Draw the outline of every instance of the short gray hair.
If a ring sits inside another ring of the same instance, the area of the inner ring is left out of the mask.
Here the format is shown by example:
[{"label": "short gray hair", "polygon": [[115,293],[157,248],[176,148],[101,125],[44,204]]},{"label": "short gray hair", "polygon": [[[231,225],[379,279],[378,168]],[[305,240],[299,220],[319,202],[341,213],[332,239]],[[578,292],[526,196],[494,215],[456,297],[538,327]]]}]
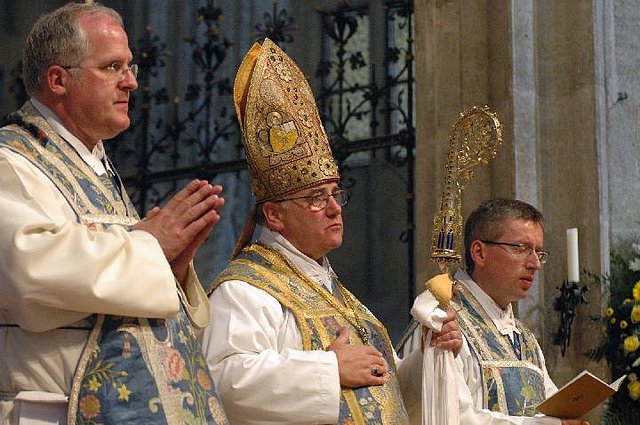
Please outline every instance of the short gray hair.
[{"label": "short gray hair", "polygon": [[486,201],[479,205],[469,216],[466,221],[464,229],[465,260],[467,271],[469,272],[473,271],[475,265],[471,256],[470,248],[473,241],[478,240],[495,240],[502,236],[505,230],[503,225],[506,220],[521,220],[530,221],[539,224],[543,229],[544,225],[544,219],[542,213],[531,205],[520,200],[499,198]]},{"label": "short gray hair", "polygon": [[78,3],[69,3],[53,11],[45,14],[37,20],[27,38],[23,56],[23,80],[26,91],[31,96],[43,90],[43,79],[47,70],[51,65],[72,66],[76,65],[91,53],[87,37],[85,32],[78,23],[78,15],[101,15],[111,17],[124,28],[122,17],[114,10],[96,3],[92,4]]}]

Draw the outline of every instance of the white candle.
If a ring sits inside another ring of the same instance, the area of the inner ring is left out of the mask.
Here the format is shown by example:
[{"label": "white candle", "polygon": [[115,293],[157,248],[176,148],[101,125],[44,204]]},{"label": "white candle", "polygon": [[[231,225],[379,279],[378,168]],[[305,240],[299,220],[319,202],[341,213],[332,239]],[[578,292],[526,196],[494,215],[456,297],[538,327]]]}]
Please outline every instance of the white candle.
[{"label": "white candle", "polygon": [[571,228],[567,230],[567,278],[568,282],[579,282],[579,265],[578,242],[578,228]]}]

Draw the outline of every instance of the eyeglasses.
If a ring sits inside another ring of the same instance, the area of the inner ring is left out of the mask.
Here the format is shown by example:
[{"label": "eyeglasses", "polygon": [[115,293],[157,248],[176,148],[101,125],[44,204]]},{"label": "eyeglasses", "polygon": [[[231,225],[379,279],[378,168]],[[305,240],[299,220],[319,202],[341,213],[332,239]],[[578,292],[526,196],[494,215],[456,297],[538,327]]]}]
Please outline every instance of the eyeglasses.
[{"label": "eyeglasses", "polygon": [[333,197],[334,200],[341,206],[345,206],[348,201],[348,191],[341,189],[329,194],[324,194],[320,193],[312,195],[306,196],[279,199],[273,202],[280,202],[301,199],[307,199],[311,202],[309,206],[312,211],[321,211],[327,208],[329,202],[329,198]]},{"label": "eyeglasses", "polygon": [[529,245],[522,243],[518,244],[503,242],[499,242],[487,240],[481,240],[484,244],[498,245],[510,247],[509,251],[520,257],[525,258],[534,253],[540,262],[541,264],[545,264],[549,257],[549,253],[543,250],[539,251]]},{"label": "eyeglasses", "polygon": [[113,78],[117,80],[118,83],[123,82],[126,76],[129,71],[132,73],[133,77],[137,79],[139,68],[137,64],[126,65],[120,62],[115,62],[109,65],[101,67],[94,67],[64,66],[63,69],[93,69],[101,71],[109,75]]}]

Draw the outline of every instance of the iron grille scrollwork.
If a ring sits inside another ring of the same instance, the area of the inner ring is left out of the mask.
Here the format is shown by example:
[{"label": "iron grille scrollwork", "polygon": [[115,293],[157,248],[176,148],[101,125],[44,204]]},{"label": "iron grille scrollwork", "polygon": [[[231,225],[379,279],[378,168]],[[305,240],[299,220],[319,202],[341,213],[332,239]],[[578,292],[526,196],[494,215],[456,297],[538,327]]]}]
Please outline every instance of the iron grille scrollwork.
[{"label": "iron grille scrollwork", "polygon": [[[389,0],[384,2],[387,42],[382,64],[377,64],[358,48],[350,48],[362,26],[367,24],[368,6],[352,7],[343,2],[334,10],[317,9],[322,21],[325,56],[318,65],[316,76],[323,80],[323,90],[318,96],[318,103],[334,154],[342,169],[348,171],[353,154],[365,152],[375,155],[382,148],[389,165],[396,167],[406,166],[406,174],[402,179],[406,189],[406,227],[399,237],[408,247],[408,297],[410,304],[414,297],[414,194],[414,150],[415,144],[414,109],[413,0]],[[351,186],[357,183],[347,173],[343,173],[344,184]],[[367,71],[367,82],[353,75],[362,73],[362,69]],[[384,69],[384,77],[380,78],[376,73],[379,68]],[[354,134],[353,127],[360,128],[360,134]]]},{"label": "iron grille scrollwork", "polygon": [[[183,97],[172,97],[164,87],[160,87],[154,82],[170,53],[164,43],[147,28],[146,36],[138,41],[138,51],[133,54],[139,61],[140,70],[139,89],[133,97],[132,124],[129,130],[121,135],[121,141],[108,144],[109,153],[113,156],[120,169],[129,170],[123,179],[138,210],[145,211],[151,206],[160,204],[177,189],[180,182],[195,177],[210,179],[220,173],[241,170],[246,167],[244,160],[238,159],[241,155],[240,137],[231,100],[232,89],[230,79],[220,71],[232,44],[220,31],[221,9],[210,0],[198,10],[196,33],[185,38],[191,49],[191,58],[197,80],[189,84]],[[170,120],[153,113],[154,107],[164,106],[173,110]],[[228,153],[229,142],[235,145],[232,155]]]}]

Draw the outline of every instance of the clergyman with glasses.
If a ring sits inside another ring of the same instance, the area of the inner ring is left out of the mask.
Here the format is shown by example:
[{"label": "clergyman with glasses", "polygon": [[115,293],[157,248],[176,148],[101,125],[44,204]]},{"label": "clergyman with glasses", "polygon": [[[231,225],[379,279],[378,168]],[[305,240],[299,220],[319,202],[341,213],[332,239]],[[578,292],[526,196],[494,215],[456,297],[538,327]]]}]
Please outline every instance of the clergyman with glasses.
[{"label": "clergyman with glasses", "polygon": [[0,424],[58,424],[93,423],[116,424],[228,424],[197,337],[209,320],[208,301],[193,269],[192,258],[220,217],[218,212],[224,203],[220,186],[194,179],[162,208],[156,207],[141,221],[104,151],[103,141],[115,137],[130,125],[128,113],[130,94],[139,86],[122,19],[115,10],[96,4],[69,4],[38,18],[27,39],[23,59],[25,88],[32,98],[8,118],[9,124],[0,129]]},{"label": "clergyman with glasses", "polygon": [[458,286],[460,308],[456,313],[464,338],[462,350],[456,359],[461,376],[457,379],[461,406],[460,423],[465,425],[500,424],[558,424],[573,425],[588,424],[579,420],[563,420],[556,418],[535,416],[535,406],[557,390],[546,369],[544,356],[534,334],[513,314],[512,303],[526,298],[535,282],[536,273],[549,258],[543,244],[544,216],[534,207],[522,201],[511,199],[492,199],[482,203],[470,214],[465,223],[464,236],[466,270],[459,270],[455,275]]},{"label": "clergyman with glasses", "polygon": [[[405,366],[420,371],[422,354],[407,357],[398,365],[386,328],[338,279],[326,255],[341,246],[343,235],[342,208],[347,204],[347,192],[340,188],[338,171],[308,83],[295,62],[267,38],[262,45],[255,44],[246,55],[237,73],[234,94],[237,114],[243,133],[256,207],[249,219],[230,262],[211,285],[211,322],[205,333],[203,348],[231,422],[245,425],[258,424],[408,424],[398,377],[398,369]],[[462,342],[459,330],[452,317],[443,328],[439,343],[442,348],[459,349]],[[250,242],[257,223],[259,229],[256,242]],[[420,381],[421,373],[412,375]]]}]

